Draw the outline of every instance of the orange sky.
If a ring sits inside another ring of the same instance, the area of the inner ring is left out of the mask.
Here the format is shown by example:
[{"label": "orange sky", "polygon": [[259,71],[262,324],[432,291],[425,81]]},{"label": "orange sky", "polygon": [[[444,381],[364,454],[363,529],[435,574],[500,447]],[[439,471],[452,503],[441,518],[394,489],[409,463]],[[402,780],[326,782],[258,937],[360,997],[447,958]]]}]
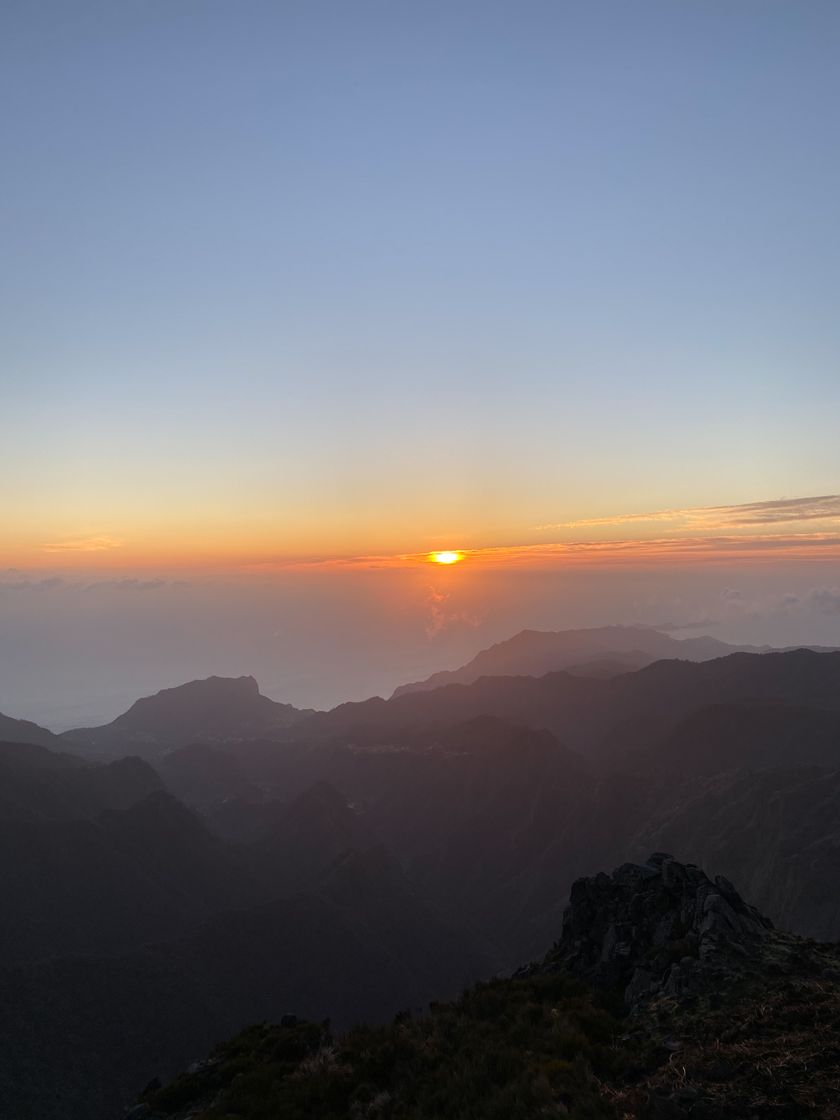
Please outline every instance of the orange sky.
[{"label": "orange sky", "polygon": [[[488,532],[416,537],[407,548],[378,547],[375,533],[370,547],[356,551],[329,547],[326,533],[307,537],[307,546],[291,544],[268,525],[225,523],[213,528],[184,525],[122,533],[95,531],[77,535],[37,535],[32,529],[7,536],[4,565],[29,571],[86,571],[119,573],[157,571],[263,571],[313,565],[329,567],[409,567],[428,564],[431,553],[445,549],[460,549],[463,559],[458,566],[467,571],[478,566],[648,565],[742,559],[757,560],[825,559],[840,558],[840,497],[831,495],[761,501],[747,504],[619,513],[609,516],[521,527],[499,541],[487,540]],[[391,525],[381,535],[395,539]]]}]

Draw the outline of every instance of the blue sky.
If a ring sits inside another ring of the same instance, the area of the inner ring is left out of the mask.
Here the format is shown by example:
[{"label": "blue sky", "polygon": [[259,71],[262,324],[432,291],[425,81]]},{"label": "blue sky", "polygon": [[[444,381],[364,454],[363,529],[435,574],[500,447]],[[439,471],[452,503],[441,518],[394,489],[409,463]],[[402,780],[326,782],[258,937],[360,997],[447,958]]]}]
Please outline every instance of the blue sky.
[{"label": "blue sky", "polygon": [[[36,439],[41,448],[25,510],[7,493],[30,535],[109,530],[119,509],[147,530],[158,515],[179,522],[186,508],[235,526],[240,496],[251,494],[249,533],[268,532],[259,512],[284,490],[283,518],[299,551],[312,529],[306,509],[336,526],[332,551],[359,548],[352,529],[400,500],[412,513],[393,545],[404,548],[412,523],[424,537],[449,533],[466,517],[474,540],[511,539],[535,522],[665,506],[747,501],[832,490],[840,462],[834,419],[840,399],[838,86],[839,9],[835,3],[395,2],[5,4],[2,20],[3,145],[2,388],[15,422],[5,453],[18,461]],[[102,477],[101,458],[124,461],[116,476]]]},{"label": "blue sky", "polygon": [[[684,525],[710,521],[692,510],[836,494],[840,487],[840,222],[840,6],[836,2],[596,0],[416,0],[5,2],[0,13],[0,238],[0,406],[5,420],[0,462],[7,581],[60,577],[69,596],[82,560],[97,580],[167,577],[212,564],[230,571],[302,557],[382,555],[548,543],[540,526],[615,521],[615,535],[642,523],[627,516],[685,511]],[[792,578],[786,566],[755,601],[781,603],[795,583],[802,604],[832,602],[838,571],[822,560],[819,573]],[[438,666],[424,631],[425,585],[415,587],[412,625],[394,637],[407,672]],[[33,653],[48,632],[49,610],[15,599],[15,641]],[[608,597],[612,619],[657,621],[670,605],[642,608],[620,580]],[[88,619],[90,633],[129,631],[128,594]],[[747,630],[775,641],[809,630],[784,612],[762,630],[755,609]],[[493,630],[460,634],[458,651],[536,614],[506,606]],[[358,609],[400,619],[389,593],[367,590]],[[308,701],[347,695],[337,667],[330,685],[300,688]],[[290,649],[319,612],[316,592],[288,637]],[[680,574],[681,620],[705,614]],[[318,621],[312,656],[316,668],[334,636]],[[821,612],[814,637],[830,641],[839,615]],[[734,579],[704,574],[713,605]],[[376,680],[383,632],[358,685]],[[95,676],[99,640],[73,670]],[[451,616],[492,617],[472,598]],[[559,598],[545,616],[559,626],[571,600]],[[126,646],[122,680],[136,671]],[[183,655],[184,675],[205,664]],[[232,669],[251,672],[245,652]],[[0,604],[8,624],[12,592]]]}]

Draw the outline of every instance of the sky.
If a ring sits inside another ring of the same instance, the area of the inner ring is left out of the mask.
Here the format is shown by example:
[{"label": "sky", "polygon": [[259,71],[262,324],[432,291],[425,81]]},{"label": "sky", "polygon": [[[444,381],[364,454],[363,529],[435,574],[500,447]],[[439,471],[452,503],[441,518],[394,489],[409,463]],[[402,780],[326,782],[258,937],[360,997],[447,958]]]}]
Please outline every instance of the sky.
[{"label": "sky", "polygon": [[[840,8],[834,1],[404,0],[5,2],[0,11],[0,417],[0,710],[57,725],[111,717],[140,693],[209,672],[256,673],[269,695],[321,707],[453,664],[525,625],[670,624],[737,640],[840,642],[840,317],[840,116]],[[450,570],[427,562],[430,551],[461,550]]]}]

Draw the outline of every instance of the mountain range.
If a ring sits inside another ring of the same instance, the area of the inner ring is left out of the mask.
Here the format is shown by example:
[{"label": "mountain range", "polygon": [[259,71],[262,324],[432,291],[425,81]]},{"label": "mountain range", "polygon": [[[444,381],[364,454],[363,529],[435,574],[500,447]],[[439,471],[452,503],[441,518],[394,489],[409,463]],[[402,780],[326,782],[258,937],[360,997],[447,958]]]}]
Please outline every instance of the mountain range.
[{"label": "mountain range", "polygon": [[572,883],[581,877],[661,849],[730,877],[774,923],[822,940],[840,939],[838,805],[840,801],[840,653],[803,650],[713,656],[663,660],[628,669],[628,648],[591,650],[613,630],[636,642],[622,627],[577,641],[573,665],[538,675],[493,676],[339,706],[329,712],[302,712],[262,696],[253,678],[208,678],[140,700],[108,726],[54,736],[28,723],[26,739],[0,744],[0,882],[6,917],[0,925],[0,1117],[18,1120],[115,1120],[151,1076],[170,1077],[248,1023],[292,1013],[343,1028],[360,1017],[382,1024],[401,1009],[456,995],[465,984],[539,958],[558,936]]},{"label": "mountain range", "polygon": [[526,630],[479,653],[466,664],[455,670],[438,672],[423,681],[397,687],[393,695],[398,696],[411,692],[428,691],[450,684],[469,684],[484,676],[542,676],[550,672],[566,670],[578,675],[617,675],[621,672],[641,668],[657,660],[673,659],[703,661],[738,652],[761,653],[772,652],[772,646],[735,645],[704,636],[679,640],[661,630],[635,626],[607,626],[598,628],[552,632]]}]

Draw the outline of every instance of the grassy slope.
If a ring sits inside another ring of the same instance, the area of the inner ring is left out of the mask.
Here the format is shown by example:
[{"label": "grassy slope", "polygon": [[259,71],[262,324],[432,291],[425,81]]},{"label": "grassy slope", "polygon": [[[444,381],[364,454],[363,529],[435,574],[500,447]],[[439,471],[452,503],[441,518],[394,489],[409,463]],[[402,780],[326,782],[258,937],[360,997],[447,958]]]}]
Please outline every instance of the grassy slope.
[{"label": "grassy slope", "polygon": [[235,1116],[247,1120],[285,1120],[398,1117],[407,1120],[525,1120],[536,1115],[596,1120],[618,1116],[601,1091],[601,1079],[620,1080],[627,1072],[629,1048],[615,1044],[622,1025],[584,985],[556,974],[522,980],[494,981],[476,986],[456,1002],[434,1004],[428,1015],[415,1019],[405,1016],[382,1028],[360,1026],[333,1040],[326,1028],[305,1023],[292,1028],[262,1025],[253,1027],[216,1051],[206,1069],[185,1076],[146,1098],[156,1114],[168,1116],[192,1113],[196,1120]]}]

